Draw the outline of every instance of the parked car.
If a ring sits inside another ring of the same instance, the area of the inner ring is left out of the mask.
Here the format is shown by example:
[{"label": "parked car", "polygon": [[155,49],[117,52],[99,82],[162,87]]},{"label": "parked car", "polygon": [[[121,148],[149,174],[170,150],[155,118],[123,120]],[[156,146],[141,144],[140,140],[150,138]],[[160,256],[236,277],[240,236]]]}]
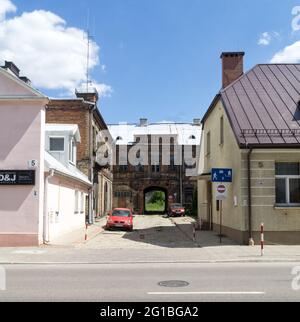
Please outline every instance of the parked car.
[{"label": "parked car", "polygon": [[111,229],[117,228],[121,229],[125,229],[129,231],[133,231],[133,214],[131,210],[130,209],[122,208],[117,208],[112,211],[109,215],[107,219],[106,229]]},{"label": "parked car", "polygon": [[169,216],[171,217],[175,217],[179,216],[184,217],[186,215],[186,211],[184,207],[180,204],[172,204],[169,209]]}]

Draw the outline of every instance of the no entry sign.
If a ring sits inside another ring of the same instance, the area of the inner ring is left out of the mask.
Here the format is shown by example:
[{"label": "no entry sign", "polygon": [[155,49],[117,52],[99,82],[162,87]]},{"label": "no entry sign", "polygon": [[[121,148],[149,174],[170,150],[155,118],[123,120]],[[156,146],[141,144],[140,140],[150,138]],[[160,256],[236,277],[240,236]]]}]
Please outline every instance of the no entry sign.
[{"label": "no entry sign", "polygon": [[226,200],[227,196],[227,185],[223,184],[216,184],[216,200]]}]

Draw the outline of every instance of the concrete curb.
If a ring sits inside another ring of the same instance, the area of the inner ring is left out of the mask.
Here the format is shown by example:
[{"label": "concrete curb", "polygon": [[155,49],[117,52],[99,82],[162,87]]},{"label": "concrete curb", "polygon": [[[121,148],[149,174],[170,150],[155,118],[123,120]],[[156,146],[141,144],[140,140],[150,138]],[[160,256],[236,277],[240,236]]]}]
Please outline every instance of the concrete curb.
[{"label": "concrete curb", "polygon": [[300,263],[300,259],[289,259],[285,260],[281,259],[248,259],[243,260],[239,259],[229,259],[227,260],[209,260],[187,261],[114,261],[92,262],[0,262],[0,265],[60,265],[124,265],[147,264],[231,264],[238,263],[236,264],[258,263]]},{"label": "concrete curb", "polygon": [[[100,234],[105,231],[104,226],[101,222],[101,225],[96,229],[95,230],[95,225],[93,225],[89,228],[94,228],[95,232],[94,230],[89,237],[89,234],[87,240],[81,240],[81,239],[76,241],[73,245],[76,246],[80,245],[84,245],[86,244],[95,238]],[[104,219],[103,217],[102,219]]]}]

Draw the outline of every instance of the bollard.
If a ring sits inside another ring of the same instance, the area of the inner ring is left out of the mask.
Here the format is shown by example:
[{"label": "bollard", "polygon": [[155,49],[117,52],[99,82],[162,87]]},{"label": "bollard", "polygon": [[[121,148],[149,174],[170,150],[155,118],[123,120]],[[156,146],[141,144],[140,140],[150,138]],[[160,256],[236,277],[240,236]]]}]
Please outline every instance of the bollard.
[{"label": "bollard", "polygon": [[264,256],[264,225],[262,222],[261,227],[261,256]]}]

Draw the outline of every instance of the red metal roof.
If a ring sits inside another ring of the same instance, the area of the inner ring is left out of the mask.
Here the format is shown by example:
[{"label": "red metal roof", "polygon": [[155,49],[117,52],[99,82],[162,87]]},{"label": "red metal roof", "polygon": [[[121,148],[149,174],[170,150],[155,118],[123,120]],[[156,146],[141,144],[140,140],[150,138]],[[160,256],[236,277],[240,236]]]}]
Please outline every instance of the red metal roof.
[{"label": "red metal roof", "polygon": [[266,64],[256,66],[233,83],[220,92],[221,97],[232,127],[239,144],[242,148],[250,146],[256,147],[300,147],[300,64]]}]

